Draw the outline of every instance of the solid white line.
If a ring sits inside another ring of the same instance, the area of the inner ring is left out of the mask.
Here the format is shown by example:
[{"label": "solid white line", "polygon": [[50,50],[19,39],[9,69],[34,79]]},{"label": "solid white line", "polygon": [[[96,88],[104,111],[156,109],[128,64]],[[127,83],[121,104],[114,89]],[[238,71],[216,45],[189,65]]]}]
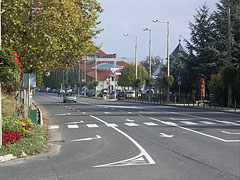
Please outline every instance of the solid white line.
[{"label": "solid white line", "polygon": [[175,120],[180,120],[178,121],[183,120],[181,121],[190,120],[188,119],[176,118],[170,118],[168,119]]},{"label": "solid white line", "polygon": [[180,122],[188,125],[196,125],[198,124],[190,121],[182,121]]},{"label": "solid white line", "polygon": [[[187,128],[179,126],[179,125],[172,123],[174,124],[168,124],[176,127],[177,127],[181,129],[185,129],[184,130],[192,132],[198,134],[208,137],[218,140],[224,142],[240,142],[240,140],[227,140],[220,138],[210,135],[200,132]],[[163,123],[164,121],[154,118],[150,118],[150,119]]]},{"label": "solid white line", "polygon": [[79,128],[79,126],[77,125],[68,125],[67,124],[68,128],[72,129],[75,128]]},{"label": "solid white line", "polygon": [[100,127],[96,124],[86,124],[86,126],[90,128],[93,128]]},{"label": "solid white line", "polygon": [[[112,127],[113,129],[117,131],[121,134],[125,136],[127,138],[140,150],[140,154],[132,158],[125,160],[113,163],[103,165],[95,166],[96,167],[102,167],[115,164],[118,164],[124,161],[126,162],[127,161],[138,158],[142,156],[145,156],[148,161],[148,163],[142,163],[145,164],[156,164],[155,162],[147,152],[140,144],[127,134],[124,132],[120,130],[116,127]],[[105,125],[108,124],[108,123],[102,120],[101,119],[91,115],[89,116],[91,117],[105,124]],[[124,164],[127,165],[129,164]]]},{"label": "solid white line", "polygon": [[239,135],[240,133],[240,132],[236,133],[234,133],[226,131],[220,131],[223,133],[231,135]]},{"label": "solid white line", "polygon": [[151,122],[144,122],[142,123],[148,126],[158,126],[158,124]]},{"label": "solid white line", "polygon": [[208,121],[198,121],[204,124],[211,125],[217,124],[216,123]]},{"label": "solid white line", "polygon": [[140,126],[138,124],[134,123],[123,123],[128,126],[133,127]]}]

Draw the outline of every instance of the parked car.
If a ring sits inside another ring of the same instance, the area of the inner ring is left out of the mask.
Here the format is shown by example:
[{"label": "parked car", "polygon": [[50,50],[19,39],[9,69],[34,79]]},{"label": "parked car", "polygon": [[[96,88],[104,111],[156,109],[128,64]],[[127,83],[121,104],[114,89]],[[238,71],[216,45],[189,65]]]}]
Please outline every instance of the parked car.
[{"label": "parked car", "polygon": [[135,98],[135,91],[126,91],[125,93],[125,97],[128,98]]},{"label": "parked car", "polygon": [[70,102],[78,103],[77,102],[77,98],[75,94],[73,93],[65,93],[63,96],[63,103]]},{"label": "parked car", "polygon": [[126,92],[123,91],[119,92],[119,94],[117,94],[116,98],[119,100],[124,100],[125,98],[125,93]]}]

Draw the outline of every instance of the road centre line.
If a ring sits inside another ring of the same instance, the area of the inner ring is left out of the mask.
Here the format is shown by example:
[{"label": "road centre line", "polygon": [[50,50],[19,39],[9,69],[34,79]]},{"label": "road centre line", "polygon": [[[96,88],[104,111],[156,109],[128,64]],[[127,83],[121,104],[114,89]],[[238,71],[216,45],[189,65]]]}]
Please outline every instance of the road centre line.
[{"label": "road centre line", "polygon": [[[130,136],[116,127],[114,126],[112,126],[110,127],[117,131],[128,139],[140,150],[140,154],[132,158],[121,161],[116,162],[102,165],[96,166],[94,167],[100,167],[113,166],[117,166],[118,163],[120,166],[124,166],[124,164],[121,163],[125,163],[125,165],[125,166],[130,164],[129,163],[126,163],[132,160],[136,160],[136,159],[141,157],[144,156],[145,156],[145,157],[148,161],[148,163],[142,163],[143,165],[146,164],[156,164],[155,162],[143,147],[135,140]],[[106,126],[108,123],[101,119],[95,116],[89,115],[91,117],[105,124]],[[131,165],[135,165],[133,164],[131,164]]]},{"label": "road centre line", "polygon": [[[168,123],[169,125],[177,127],[181,129],[185,129],[184,130],[192,132],[198,134],[211,138],[224,142],[240,142],[240,140],[227,140],[220,138],[210,135],[200,132],[184,127],[178,125],[174,123]],[[166,122],[155,118],[150,117],[149,119],[154,120],[160,122],[164,124],[166,124]]]}]

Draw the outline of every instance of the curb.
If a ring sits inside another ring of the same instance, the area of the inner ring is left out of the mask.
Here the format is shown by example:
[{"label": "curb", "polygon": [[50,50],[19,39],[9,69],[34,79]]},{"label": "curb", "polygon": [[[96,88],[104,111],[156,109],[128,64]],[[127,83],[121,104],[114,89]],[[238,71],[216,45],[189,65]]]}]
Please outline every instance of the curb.
[{"label": "curb", "polygon": [[42,116],[43,118],[42,113],[42,112],[40,108],[34,103],[33,102],[34,105],[37,109],[39,113],[39,117],[40,125],[43,126],[43,121]]},{"label": "curb", "polygon": [[12,160],[12,159],[16,159],[18,157],[11,155],[13,154],[7,154],[9,155],[0,156],[0,163],[1,163]]}]

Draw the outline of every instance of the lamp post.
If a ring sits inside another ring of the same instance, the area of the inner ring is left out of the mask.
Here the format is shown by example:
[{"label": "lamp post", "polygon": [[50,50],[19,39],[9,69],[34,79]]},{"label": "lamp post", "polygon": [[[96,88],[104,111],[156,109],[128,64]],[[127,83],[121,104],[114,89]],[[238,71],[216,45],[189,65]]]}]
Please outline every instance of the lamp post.
[{"label": "lamp post", "polygon": [[[170,73],[170,66],[169,51],[169,41],[170,37],[169,28],[169,22],[167,21],[161,21],[157,19],[152,21],[155,23],[163,23],[167,24],[167,74],[169,77]],[[167,91],[167,102],[169,102],[169,97],[170,89],[168,86]]]},{"label": "lamp post", "polygon": [[145,31],[149,31],[149,77],[151,77],[151,29],[147,28],[143,29]]},{"label": "lamp post", "polygon": [[135,37],[135,79],[137,79],[137,36],[135,35],[124,34],[124,36],[130,36]]}]

